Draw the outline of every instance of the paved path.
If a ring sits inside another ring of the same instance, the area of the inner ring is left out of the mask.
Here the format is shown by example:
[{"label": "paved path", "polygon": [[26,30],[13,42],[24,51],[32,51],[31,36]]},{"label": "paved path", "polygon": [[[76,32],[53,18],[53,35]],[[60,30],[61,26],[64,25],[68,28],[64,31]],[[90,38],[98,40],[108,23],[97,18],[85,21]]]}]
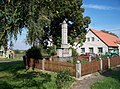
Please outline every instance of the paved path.
[{"label": "paved path", "polygon": [[94,83],[103,79],[105,77],[101,75],[97,72],[86,76],[84,76],[82,77],[74,83],[70,89],[91,89],[90,86]]}]

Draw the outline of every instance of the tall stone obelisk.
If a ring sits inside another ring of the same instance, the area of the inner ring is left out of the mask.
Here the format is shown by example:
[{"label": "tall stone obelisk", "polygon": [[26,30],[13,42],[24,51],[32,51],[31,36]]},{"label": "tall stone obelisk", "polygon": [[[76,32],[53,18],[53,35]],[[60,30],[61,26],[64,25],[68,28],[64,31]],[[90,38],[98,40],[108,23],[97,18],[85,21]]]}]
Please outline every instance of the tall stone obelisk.
[{"label": "tall stone obelisk", "polygon": [[65,58],[70,57],[72,56],[72,51],[73,50],[69,49],[68,40],[68,26],[65,20],[64,20],[61,26],[62,36],[61,48],[59,49],[57,49],[57,56],[62,58],[62,57],[64,58],[67,57]]},{"label": "tall stone obelisk", "polygon": [[64,20],[61,27],[62,29],[62,41],[61,48],[69,48],[68,43],[68,30],[66,21]]}]

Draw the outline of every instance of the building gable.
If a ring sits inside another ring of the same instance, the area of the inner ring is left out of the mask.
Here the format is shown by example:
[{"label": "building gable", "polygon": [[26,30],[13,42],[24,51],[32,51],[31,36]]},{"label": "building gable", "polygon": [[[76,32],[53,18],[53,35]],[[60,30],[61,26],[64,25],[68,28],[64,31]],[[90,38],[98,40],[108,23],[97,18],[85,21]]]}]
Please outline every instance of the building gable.
[{"label": "building gable", "polygon": [[108,33],[107,33],[100,31],[92,29],[88,30],[90,31],[94,34],[103,42],[108,46],[111,47],[118,47],[117,43],[119,43],[120,41],[120,39],[115,36]]}]

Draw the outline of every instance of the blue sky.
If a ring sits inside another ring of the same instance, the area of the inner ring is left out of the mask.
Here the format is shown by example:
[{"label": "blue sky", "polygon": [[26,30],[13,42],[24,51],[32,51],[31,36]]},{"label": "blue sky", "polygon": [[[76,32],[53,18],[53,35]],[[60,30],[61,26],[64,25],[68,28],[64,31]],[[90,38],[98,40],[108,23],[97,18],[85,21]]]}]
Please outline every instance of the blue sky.
[{"label": "blue sky", "polygon": [[[114,33],[119,36],[120,39],[120,0],[83,0],[83,6],[81,6],[85,8],[84,16],[88,16],[90,17],[92,22],[91,23],[89,27],[89,28],[93,28],[97,30],[106,30]],[[15,43],[14,41],[15,45],[14,43],[14,49],[20,49],[24,50],[25,48],[25,50],[29,48],[31,46],[29,46],[25,44],[26,34],[27,34],[26,29],[24,29],[21,36],[19,35],[18,34],[18,39]]]},{"label": "blue sky", "polygon": [[14,45],[13,49],[24,50],[26,50],[30,48],[30,46],[26,44],[25,40],[26,42],[26,39],[27,29],[25,28],[23,28],[21,36],[20,34],[18,34],[18,38],[17,41],[14,41]]},{"label": "blue sky", "polygon": [[93,28],[99,30],[106,30],[114,33],[120,37],[120,0],[83,0],[83,6],[85,9],[84,16],[90,16],[92,23],[91,21],[90,28]]}]

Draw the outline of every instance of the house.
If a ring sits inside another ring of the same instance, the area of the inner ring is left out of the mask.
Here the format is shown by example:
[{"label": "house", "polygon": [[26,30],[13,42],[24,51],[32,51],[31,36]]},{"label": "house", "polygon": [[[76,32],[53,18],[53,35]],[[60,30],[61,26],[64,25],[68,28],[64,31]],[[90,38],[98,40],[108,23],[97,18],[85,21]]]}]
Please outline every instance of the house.
[{"label": "house", "polygon": [[105,54],[106,52],[110,52],[116,50],[120,52],[120,39],[117,37],[108,33],[105,33],[105,32],[92,29],[89,29],[86,35],[86,41],[84,42],[82,46],[77,48],[77,51],[79,54],[84,53],[92,53],[101,54]]},{"label": "house", "polygon": [[15,53],[13,52],[15,51],[8,49],[6,52],[3,46],[0,46],[0,58],[14,58]]}]

